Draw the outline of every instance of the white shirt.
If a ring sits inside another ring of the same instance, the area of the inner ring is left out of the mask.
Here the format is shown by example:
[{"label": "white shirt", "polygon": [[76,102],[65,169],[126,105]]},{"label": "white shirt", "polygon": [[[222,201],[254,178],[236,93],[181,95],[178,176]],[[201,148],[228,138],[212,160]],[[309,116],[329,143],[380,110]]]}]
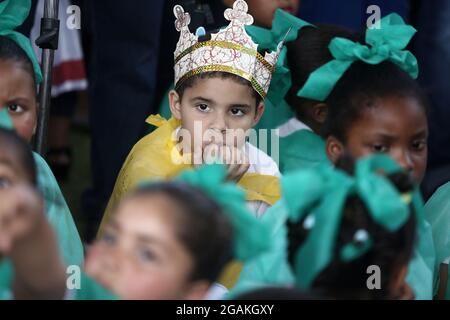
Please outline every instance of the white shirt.
[{"label": "white shirt", "polygon": [[279,131],[279,137],[286,137],[297,131],[302,130],[307,130],[312,131],[312,129],[308,126],[299,120],[297,118],[293,117],[285,123],[281,125],[278,127]]},{"label": "white shirt", "polygon": [[[274,160],[261,150],[257,148],[251,144],[247,142],[246,145],[246,150],[247,150],[250,163],[250,166],[247,173],[256,173],[264,175],[269,175],[273,176],[280,177],[281,175],[279,171],[278,166]],[[260,218],[270,206],[270,205],[262,201],[247,201],[247,207],[254,213],[256,217]]]}]

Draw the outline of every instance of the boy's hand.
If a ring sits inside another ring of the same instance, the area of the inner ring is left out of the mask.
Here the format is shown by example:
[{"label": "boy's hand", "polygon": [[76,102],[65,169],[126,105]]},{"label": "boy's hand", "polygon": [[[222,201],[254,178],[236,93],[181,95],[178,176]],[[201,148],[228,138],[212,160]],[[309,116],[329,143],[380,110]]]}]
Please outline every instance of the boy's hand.
[{"label": "boy's hand", "polygon": [[10,255],[16,245],[30,236],[43,219],[45,219],[43,212],[44,202],[32,188],[26,185],[19,185],[6,189],[0,189],[0,252],[6,255]]},{"label": "boy's hand", "polygon": [[228,180],[238,182],[242,177],[248,170],[250,166],[248,158],[246,152],[245,152],[234,147],[223,145],[211,144],[206,146],[202,153],[202,163],[212,163],[217,160],[221,163],[226,164],[228,173],[227,178]]}]

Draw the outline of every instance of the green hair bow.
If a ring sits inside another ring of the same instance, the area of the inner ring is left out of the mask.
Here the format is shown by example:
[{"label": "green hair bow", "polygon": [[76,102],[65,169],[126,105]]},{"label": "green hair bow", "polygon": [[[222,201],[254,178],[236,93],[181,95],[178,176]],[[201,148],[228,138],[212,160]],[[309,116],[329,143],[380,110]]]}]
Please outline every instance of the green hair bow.
[{"label": "green hair bow", "polygon": [[344,38],[336,37],[330,42],[329,49],[334,59],[316,70],[310,75],[305,84],[298,92],[298,96],[320,101],[324,101],[331,92],[334,86],[353,62],[360,60],[366,63],[375,65],[385,61],[389,61],[395,64],[409,74],[412,78],[416,79],[418,75],[418,66],[417,59],[410,51],[404,50],[417,30],[411,26],[405,24],[403,20],[399,15],[393,13],[380,20],[380,29],[373,28],[366,30],[366,42],[371,46],[367,46]]},{"label": "green hair bow", "polygon": [[184,171],[176,180],[181,181],[198,188],[215,201],[221,206],[224,212],[229,218],[234,230],[234,252],[237,259],[244,261],[252,258],[267,250],[270,246],[268,226],[262,223],[246,209],[245,198],[245,193],[234,184],[225,182],[226,174],[225,166],[218,164],[211,165],[205,165],[196,170]]},{"label": "green hair bow", "polygon": [[29,39],[20,33],[13,30],[16,28],[23,24],[23,23],[29,14],[31,6],[31,0],[5,0],[0,3],[0,35],[8,38],[16,42],[26,53],[33,65],[37,83],[42,82],[42,73],[36,56]]},{"label": "green hair bow", "polygon": [[[397,171],[401,168],[390,158],[381,155],[359,160],[356,165],[355,176],[350,176],[329,166],[322,166],[309,170],[299,171],[282,179],[282,187],[288,208],[290,220],[297,223],[303,219],[303,224],[306,229],[310,229],[308,236],[295,255],[296,283],[301,288],[308,288],[320,272],[324,270],[333,259],[343,211],[347,198],[352,195],[357,195],[365,204],[369,213],[374,221],[389,231],[396,231],[407,222],[410,212],[408,205],[412,202],[411,197],[403,197],[387,178],[377,173],[381,169],[386,175]],[[370,249],[372,245],[371,235],[365,230],[357,230],[355,234],[355,241],[344,246],[340,252],[340,258],[344,261],[351,261],[359,257]]]},{"label": "green hair bow", "polygon": [[[282,42],[286,43],[296,40],[298,36],[298,31],[305,26],[313,26],[310,24],[292,15],[281,9],[277,9],[273,21],[271,30],[251,25],[252,26],[246,26],[246,30],[255,42],[258,43],[258,49],[269,50],[273,51],[277,49],[278,44]],[[283,47],[277,62],[276,68],[273,74],[267,98],[270,101],[272,105],[277,106],[284,98],[291,86],[291,80],[290,71],[286,64],[287,58],[287,48]]]},{"label": "green hair bow", "polygon": [[8,111],[6,107],[1,107],[0,110],[0,128],[12,130],[14,129],[12,121],[9,115]]}]

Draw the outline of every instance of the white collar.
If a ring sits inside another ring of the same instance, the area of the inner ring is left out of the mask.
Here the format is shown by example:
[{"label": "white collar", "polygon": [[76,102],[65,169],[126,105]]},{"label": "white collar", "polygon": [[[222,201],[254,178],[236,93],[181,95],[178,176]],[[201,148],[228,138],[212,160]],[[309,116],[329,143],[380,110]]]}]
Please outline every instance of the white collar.
[{"label": "white collar", "polygon": [[279,135],[280,137],[284,137],[288,136],[293,133],[300,130],[307,130],[312,131],[312,129],[308,126],[296,118],[294,117],[278,127],[279,131]]}]

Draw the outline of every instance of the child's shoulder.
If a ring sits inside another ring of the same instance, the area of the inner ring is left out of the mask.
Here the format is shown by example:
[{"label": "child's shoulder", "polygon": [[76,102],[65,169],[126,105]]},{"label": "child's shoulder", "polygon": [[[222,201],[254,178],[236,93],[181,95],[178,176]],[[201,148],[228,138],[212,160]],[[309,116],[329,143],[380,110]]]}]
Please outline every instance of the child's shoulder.
[{"label": "child's shoulder", "polygon": [[258,148],[250,143],[246,142],[246,146],[250,163],[250,167],[247,173],[258,173],[264,175],[279,176],[281,175],[279,170],[278,165],[272,158],[263,151]]}]

